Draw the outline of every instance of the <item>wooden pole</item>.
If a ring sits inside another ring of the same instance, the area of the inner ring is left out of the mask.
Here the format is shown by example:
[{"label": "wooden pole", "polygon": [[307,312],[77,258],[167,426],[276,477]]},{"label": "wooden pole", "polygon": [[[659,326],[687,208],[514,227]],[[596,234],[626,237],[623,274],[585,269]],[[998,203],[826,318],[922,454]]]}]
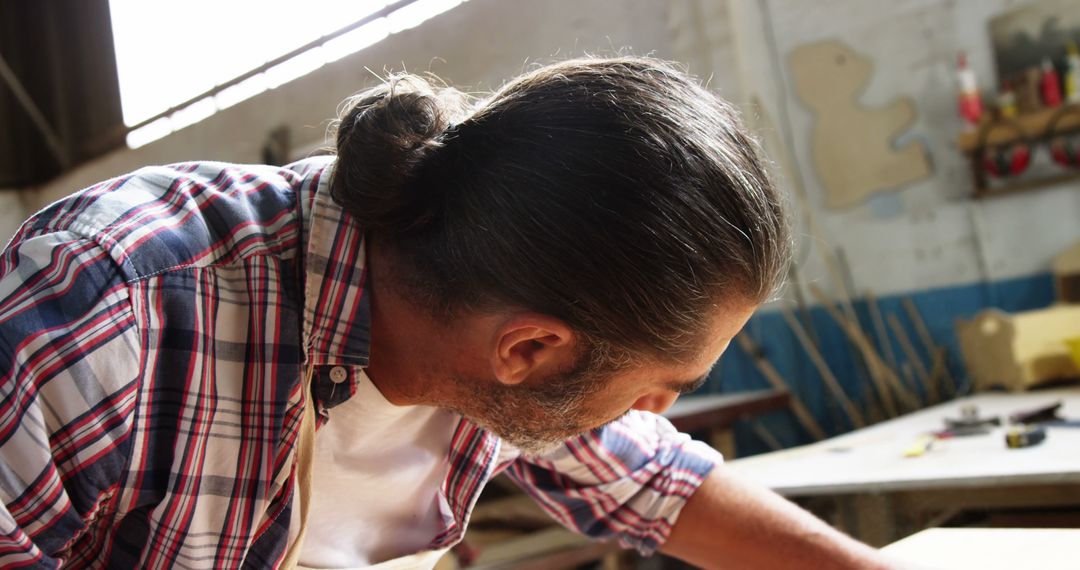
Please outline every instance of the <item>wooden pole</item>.
[{"label": "wooden pole", "polygon": [[774,388],[786,390],[790,395],[790,404],[792,411],[800,423],[815,440],[820,440],[826,437],[825,431],[821,427],[799,397],[791,391],[790,387],[760,349],[758,345],[744,333],[739,333],[735,338],[739,346],[751,359],[762,374]]},{"label": "wooden pole", "polygon": [[[937,388],[942,386],[940,379],[944,374],[947,374],[947,350],[939,346],[933,356],[930,374],[931,385]],[[939,392],[939,394],[943,399],[945,396]]]},{"label": "wooden pole", "polygon": [[901,369],[904,385],[917,395],[919,386],[919,383],[916,379],[912,367],[909,362],[904,362]]},{"label": "wooden pole", "polygon": [[861,352],[871,370],[871,375],[875,381],[887,413],[894,417],[900,413],[893,396],[893,392],[911,409],[918,409],[918,402],[914,397],[902,384],[894,372],[881,360],[876,351],[856,324],[850,322],[836,309],[820,289],[815,285],[811,284],[810,289],[812,293],[842,330]]},{"label": "wooden pole", "polygon": [[878,337],[879,343],[887,361],[888,366],[893,370],[899,369],[890,338],[885,327],[883,318],[876,297],[873,292],[868,289],[864,291],[864,298],[866,299],[875,333]]},{"label": "wooden pole", "polygon": [[[862,332],[862,326],[852,302],[854,291],[853,279],[847,264],[843,248],[837,247],[832,254],[827,248],[820,248],[828,272],[833,283],[840,308],[848,319],[852,323]],[[877,381],[874,377],[875,373],[871,366],[862,356],[860,351],[856,350],[853,357],[856,362],[855,370],[860,381],[865,382],[869,379]],[[852,283],[849,289],[849,282]]]},{"label": "wooden pole", "polygon": [[750,420],[752,428],[755,433],[771,450],[775,451],[783,449],[783,446],[771,431],[760,421],[756,418]]},{"label": "wooden pole", "polygon": [[882,408],[883,413],[886,418],[898,415],[898,411],[891,392],[886,382],[876,367],[872,366],[869,360],[865,358],[864,350],[856,340],[859,335],[848,329],[848,322],[836,309],[832,303],[817,286],[811,284],[809,288],[812,294],[842,330],[852,347],[856,350],[856,354],[861,362],[865,363],[870,376],[871,384]]},{"label": "wooden pole", "polygon": [[840,254],[843,249],[837,248],[836,255],[825,251],[824,253],[828,260],[826,267],[835,286],[838,293],[839,303],[844,314],[853,322],[858,324],[857,316],[852,303],[853,292],[848,289],[847,280],[844,279],[844,271],[843,258]]},{"label": "wooden pole", "polygon": [[820,352],[812,343],[810,338],[788,306],[781,307],[782,313],[789,326],[808,355],[821,376],[826,386],[844,409],[848,419],[855,428],[865,427],[866,423],[861,413],[855,407],[830,369]]},{"label": "wooden pole", "polygon": [[[809,332],[812,344],[816,347],[821,346],[821,341],[814,326],[812,317],[805,300],[797,263],[793,262],[788,271],[791,282],[789,290],[793,291],[798,310],[798,315],[805,331]],[[841,412],[837,408],[836,403],[831,399],[826,401],[827,415],[837,424],[843,421],[840,417]],[[805,371],[801,368],[796,371],[799,376]]]},{"label": "wooden pole", "polygon": [[891,340],[884,325],[884,321],[882,314],[878,305],[876,296],[870,291],[866,290],[864,294],[868,304],[874,329],[877,336],[886,360],[894,370],[898,368],[898,364],[891,344]]},{"label": "wooden pole", "polygon": [[819,347],[821,343],[816,330],[813,326],[812,318],[806,303],[802,288],[801,278],[799,275],[797,264],[793,262],[790,267],[789,272],[789,277],[791,280],[791,289],[794,293],[795,300],[798,308],[798,313],[804,326],[809,332],[814,345]]},{"label": "wooden pole", "polygon": [[955,381],[950,372],[947,365],[947,352],[943,347],[940,347],[934,342],[926,324],[913,300],[909,297],[902,298],[902,304],[908,314],[923,345],[927,352],[932,355],[936,354],[939,350],[943,351],[943,356],[946,360],[942,368],[942,376],[945,380],[952,396],[955,396],[957,390]]},{"label": "wooden pole", "polygon": [[910,340],[910,339],[899,320],[895,314],[889,314],[888,317],[889,324],[893,331],[905,355],[920,381],[929,401],[934,402],[940,401],[938,395],[936,387],[932,383],[929,373]]}]

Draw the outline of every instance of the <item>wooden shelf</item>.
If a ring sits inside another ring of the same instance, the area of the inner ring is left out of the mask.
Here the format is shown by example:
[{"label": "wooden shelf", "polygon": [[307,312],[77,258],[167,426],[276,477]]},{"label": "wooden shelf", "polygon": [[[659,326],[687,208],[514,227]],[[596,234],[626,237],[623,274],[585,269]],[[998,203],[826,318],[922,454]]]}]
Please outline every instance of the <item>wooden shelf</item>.
[{"label": "wooden shelf", "polygon": [[1044,175],[1037,178],[1019,179],[1004,179],[999,183],[991,184],[988,173],[983,166],[984,157],[989,149],[1000,148],[1015,143],[1029,144],[1032,153],[1042,153],[1049,139],[1059,134],[1075,134],[1080,132],[1080,104],[1073,103],[1028,114],[1009,119],[982,122],[977,130],[961,133],[957,140],[958,147],[964,152],[970,165],[974,184],[974,198],[981,198],[1034,189],[1073,180],[1078,177],[1077,169],[1063,168],[1056,174]]},{"label": "wooden shelf", "polygon": [[[1071,104],[1053,108],[1043,109],[1037,112],[1018,116],[1007,120],[1018,126],[1022,133],[1014,129],[1003,126],[994,126],[983,146],[999,146],[1019,141],[1024,138],[1030,141],[1036,141],[1047,136],[1051,121],[1059,113],[1067,113],[1060,121],[1057,127],[1058,131],[1080,130],[1080,104]],[[985,121],[979,125],[979,129],[962,133],[958,137],[958,147],[967,154],[973,154],[977,149],[981,130],[992,126],[996,123],[992,121]]]},{"label": "wooden shelf", "polygon": [[1080,173],[1074,172],[1070,172],[1035,180],[1011,183],[992,188],[987,187],[977,191],[974,198],[988,198],[1034,190],[1065,183],[1080,180]]}]

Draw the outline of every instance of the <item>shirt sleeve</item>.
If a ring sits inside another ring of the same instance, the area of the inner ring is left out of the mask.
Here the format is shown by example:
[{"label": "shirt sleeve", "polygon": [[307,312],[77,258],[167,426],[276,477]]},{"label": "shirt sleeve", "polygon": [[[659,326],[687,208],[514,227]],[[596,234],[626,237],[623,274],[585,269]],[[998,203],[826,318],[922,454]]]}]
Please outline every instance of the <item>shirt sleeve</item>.
[{"label": "shirt sleeve", "polygon": [[677,431],[666,418],[647,412],[631,411],[618,420],[599,429],[568,440],[560,449],[541,457],[521,456],[508,465],[507,474],[536,500],[538,504],[559,522],[570,529],[595,539],[617,538],[623,547],[636,549],[644,555],[650,555],[666,540],[685,502],[701,484],[713,467],[722,462],[722,456],[709,446]]},{"label": "shirt sleeve", "polygon": [[130,452],[129,436],[136,398],[139,363],[139,339],[126,284],[116,265],[96,242],[68,232],[54,232],[34,237],[19,237],[0,254],[0,568],[51,568],[102,559],[108,546],[105,536],[118,499],[117,494]]}]

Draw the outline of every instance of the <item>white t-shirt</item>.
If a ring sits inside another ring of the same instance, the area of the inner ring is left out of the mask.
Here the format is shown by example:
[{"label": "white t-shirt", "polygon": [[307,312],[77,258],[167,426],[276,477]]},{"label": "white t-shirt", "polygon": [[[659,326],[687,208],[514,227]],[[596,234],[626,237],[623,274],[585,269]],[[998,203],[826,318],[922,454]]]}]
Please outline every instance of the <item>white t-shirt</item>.
[{"label": "white t-shirt", "polygon": [[[425,550],[434,537],[444,528],[438,492],[447,474],[451,437],[460,417],[447,411],[425,406],[396,406],[387,401],[365,374],[361,374],[356,392],[350,399],[329,410],[329,421],[316,432],[311,501],[307,531],[299,559],[300,565],[321,568],[361,567]],[[290,531],[294,536],[299,526],[299,505],[294,505]]]}]

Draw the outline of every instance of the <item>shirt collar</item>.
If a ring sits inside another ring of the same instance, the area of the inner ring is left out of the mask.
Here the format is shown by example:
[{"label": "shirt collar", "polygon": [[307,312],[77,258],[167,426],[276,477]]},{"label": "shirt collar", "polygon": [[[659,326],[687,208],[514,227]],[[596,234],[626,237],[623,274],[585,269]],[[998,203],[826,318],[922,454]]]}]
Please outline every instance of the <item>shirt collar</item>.
[{"label": "shirt collar", "polygon": [[321,158],[321,168],[315,168],[307,175],[299,193],[306,233],[304,325],[303,343],[308,365],[319,366],[353,365],[367,367],[370,351],[371,312],[369,299],[370,294],[366,289],[366,244],[363,231],[355,219],[336,204],[330,195],[330,183],[334,166],[332,159]]},{"label": "shirt collar", "polygon": [[[308,364],[316,367],[313,389],[321,410],[329,409],[348,399],[356,390],[357,373],[349,370],[347,383],[334,381],[331,368],[339,366],[368,366],[371,324],[370,293],[366,288],[366,243],[362,229],[355,219],[334,202],[330,195],[330,183],[334,166],[332,159],[320,157],[301,162],[311,166],[298,191],[306,250],[305,259],[304,348]],[[457,543],[465,531],[469,515],[486,481],[492,477],[500,448],[500,438],[464,419],[455,430],[448,459],[451,467],[442,489],[451,516],[446,529],[432,543],[432,548],[440,548]]]}]

